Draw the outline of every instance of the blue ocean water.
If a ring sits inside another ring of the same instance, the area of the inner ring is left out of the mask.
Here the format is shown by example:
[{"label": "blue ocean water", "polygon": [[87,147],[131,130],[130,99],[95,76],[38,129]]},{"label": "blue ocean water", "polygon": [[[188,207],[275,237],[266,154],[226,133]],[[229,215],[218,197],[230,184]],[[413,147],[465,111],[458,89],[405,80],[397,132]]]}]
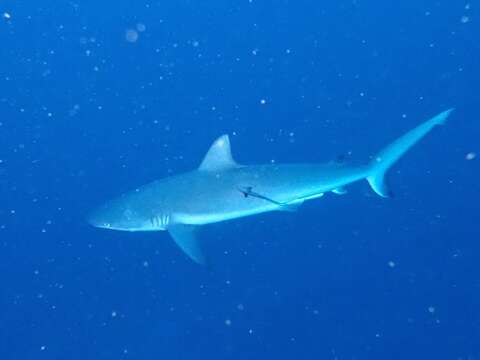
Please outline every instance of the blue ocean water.
[{"label": "blue ocean water", "polygon": [[[283,0],[197,1],[6,1],[0,4],[0,359],[8,359],[383,359],[480,359],[480,348],[479,185],[480,127],[478,120],[480,69],[480,12],[477,3],[427,0],[394,2]],[[329,161],[343,154],[349,162],[364,161],[395,137],[450,106],[456,108],[449,121],[414,148],[389,174],[396,195],[394,199],[381,199],[363,182],[350,186],[348,196],[329,195],[306,204],[296,213],[273,213],[202,227],[201,236],[214,262],[212,269],[197,266],[178,250],[167,233],[129,233],[98,230],[85,223],[86,214],[103,201],[152,180],[196,168],[215,137],[230,133],[234,157],[241,163]]]}]

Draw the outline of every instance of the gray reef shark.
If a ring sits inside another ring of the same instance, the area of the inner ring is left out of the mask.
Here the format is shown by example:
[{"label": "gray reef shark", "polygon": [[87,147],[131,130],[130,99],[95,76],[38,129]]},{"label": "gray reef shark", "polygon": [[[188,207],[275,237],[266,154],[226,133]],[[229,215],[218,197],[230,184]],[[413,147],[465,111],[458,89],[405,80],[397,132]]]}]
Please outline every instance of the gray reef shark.
[{"label": "gray reef shark", "polygon": [[437,125],[443,124],[453,109],[449,109],[428,120],[405,134],[387,146],[363,166],[350,166],[336,162],[321,164],[284,164],[240,165],[232,158],[229,138],[226,134],[218,138],[211,146],[198,169],[182,174],[161,179],[135,189],[105,204],[91,214],[88,220],[91,225],[101,228],[125,231],[168,231],[180,248],[192,259],[198,263],[205,264],[205,259],[195,235],[198,226],[273,211],[293,211],[305,201],[321,197],[327,192],[342,194],[346,192],[344,187],[359,180],[366,179],[373,190],[383,198],[392,195],[385,182],[385,173],[398,159]]}]

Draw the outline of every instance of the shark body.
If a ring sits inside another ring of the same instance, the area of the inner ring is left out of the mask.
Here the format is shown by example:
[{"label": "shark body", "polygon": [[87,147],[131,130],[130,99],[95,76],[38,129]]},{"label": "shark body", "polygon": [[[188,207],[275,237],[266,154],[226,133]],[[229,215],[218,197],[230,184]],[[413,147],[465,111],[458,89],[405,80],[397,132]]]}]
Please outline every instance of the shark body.
[{"label": "shark body", "polygon": [[234,161],[231,153],[229,137],[225,135],[218,138],[209,149],[199,168],[193,171],[155,181],[126,193],[96,209],[88,219],[93,226],[114,230],[129,231],[168,231],[179,246],[189,257],[198,263],[205,264],[205,259],[195,235],[195,231],[198,226],[273,211],[292,211],[305,201],[321,197],[328,192],[345,194],[344,186],[365,178],[377,194],[388,198],[391,194],[385,182],[385,173],[398,159],[437,125],[443,124],[453,109],[449,109],[426,121],[402,136],[382,150],[369,162],[362,166],[350,167],[340,163],[314,164],[290,164],[240,165]]}]

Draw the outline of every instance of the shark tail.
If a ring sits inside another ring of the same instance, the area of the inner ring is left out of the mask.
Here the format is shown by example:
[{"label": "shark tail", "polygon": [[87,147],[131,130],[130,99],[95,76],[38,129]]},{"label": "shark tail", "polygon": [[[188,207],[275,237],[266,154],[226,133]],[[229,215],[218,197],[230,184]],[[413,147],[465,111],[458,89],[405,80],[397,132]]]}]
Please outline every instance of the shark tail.
[{"label": "shark tail", "polygon": [[389,168],[394,164],[412,147],[433,129],[437,125],[443,124],[454,109],[453,108],[443,112],[428,120],[408,132],[390,144],[376,155],[371,162],[369,166],[368,174],[366,178],[373,190],[379,195],[383,197],[389,197],[393,196],[385,181],[385,175]]}]

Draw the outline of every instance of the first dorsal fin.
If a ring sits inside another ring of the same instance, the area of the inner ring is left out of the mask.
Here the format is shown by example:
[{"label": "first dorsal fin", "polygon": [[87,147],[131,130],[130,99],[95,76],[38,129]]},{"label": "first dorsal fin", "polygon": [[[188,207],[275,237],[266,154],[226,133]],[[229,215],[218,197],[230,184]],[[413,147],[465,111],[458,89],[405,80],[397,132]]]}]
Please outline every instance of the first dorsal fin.
[{"label": "first dorsal fin", "polygon": [[230,143],[228,135],[223,135],[214,141],[203,160],[198,170],[214,171],[223,170],[234,167],[238,166],[233,159],[231,152]]}]

